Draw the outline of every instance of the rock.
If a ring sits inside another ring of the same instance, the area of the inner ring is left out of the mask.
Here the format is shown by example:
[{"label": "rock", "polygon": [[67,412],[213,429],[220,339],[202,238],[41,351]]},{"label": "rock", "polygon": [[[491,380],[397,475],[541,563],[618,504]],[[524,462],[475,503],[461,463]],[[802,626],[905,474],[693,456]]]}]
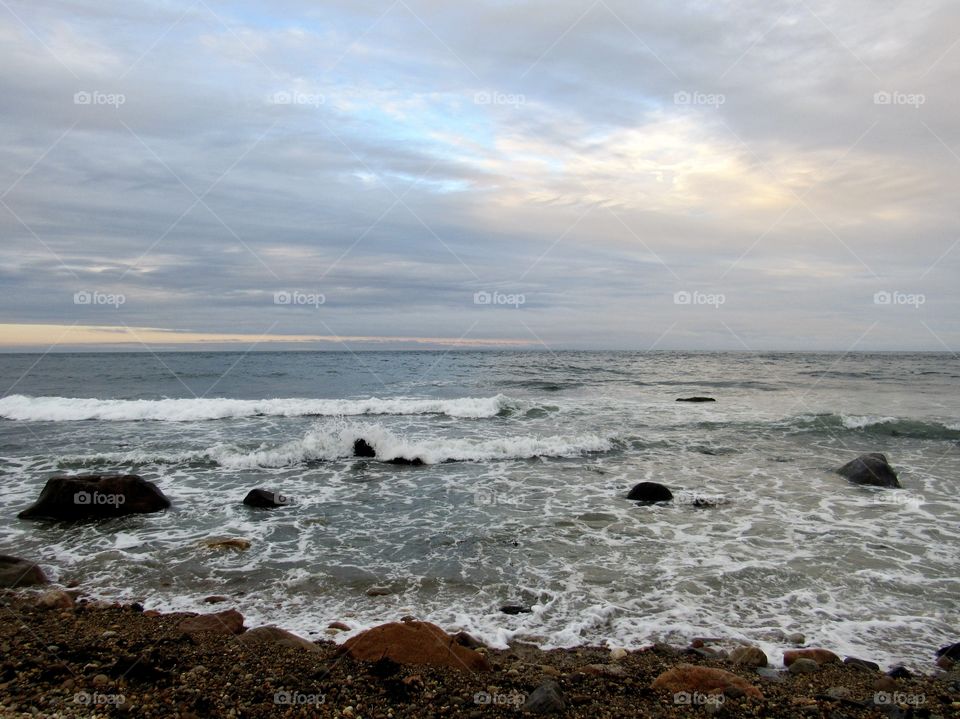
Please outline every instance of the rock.
[{"label": "rock", "polygon": [[708,694],[714,694],[723,692],[730,687],[735,687],[741,690],[748,696],[759,699],[763,698],[762,692],[745,680],[735,674],[724,670],[684,664],[680,664],[663,673],[651,684],[652,688],[658,690],[665,690],[675,694],[681,692]]},{"label": "rock", "polygon": [[69,609],[74,607],[74,599],[67,593],[63,591],[51,589],[39,596],[36,602],[37,608],[44,609]]},{"label": "rock", "polygon": [[878,691],[893,691],[897,689],[898,685],[895,679],[885,675],[878,678],[874,683],[873,688]]},{"label": "rock", "polygon": [[343,631],[350,631],[351,627],[343,622],[337,621],[328,623],[328,629],[335,629]]},{"label": "rock", "polygon": [[896,473],[889,464],[885,455],[881,453],[868,453],[860,456],[836,470],[838,474],[845,477],[854,484],[891,488],[901,488],[900,483]]},{"label": "rock", "polygon": [[387,462],[385,463],[397,465],[420,466],[425,464],[421,458],[417,457],[412,458],[400,457],[395,457],[385,461]]},{"label": "rock", "polygon": [[663,502],[672,501],[673,495],[671,491],[665,486],[661,484],[652,482],[641,482],[633,487],[628,494],[626,499],[644,502]]},{"label": "rock", "polygon": [[819,668],[819,664],[812,659],[802,657],[796,659],[789,664],[789,672],[792,674],[804,674],[817,672]]},{"label": "rock", "polygon": [[107,688],[110,684],[110,680],[108,676],[102,673],[94,676],[92,680],[93,686],[98,689],[103,689]]},{"label": "rock", "polygon": [[887,676],[896,679],[909,679],[913,677],[913,673],[905,667],[901,665],[899,665],[892,668],[887,672]]},{"label": "rock", "polygon": [[224,603],[222,602],[230,601],[228,597],[220,595],[214,595],[203,598],[203,602],[209,604]]},{"label": "rock", "polygon": [[753,646],[743,646],[734,648],[729,655],[729,660],[735,665],[739,665],[757,668],[767,666],[768,662],[766,655],[760,648]]},{"label": "rock", "polygon": [[505,604],[500,607],[499,611],[509,615],[515,615],[523,613],[531,613],[532,609],[527,606],[519,604]]},{"label": "rock", "polygon": [[715,398],[704,396],[692,396],[694,397],[682,398],[678,398],[674,401],[681,402],[699,403],[712,402],[716,402]]},{"label": "rock", "polygon": [[955,643],[940,648],[936,652],[936,657],[946,657],[954,661],[960,661],[960,643]]},{"label": "rock", "polygon": [[224,538],[222,539],[212,539],[203,541],[201,545],[211,549],[230,549],[238,551],[247,551],[251,546],[250,540],[239,538]]},{"label": "rock", "polygon": [[524,711],[535,713],[556,713],[565,710],[565,703],[557,683],[552,680],[546,680],[529,695],[524,703],[520,708]]},{"label": "rock", "polygon": [[248,645],[271,645],[304,650],[315,653],[320,652],[320,647],[308,640],[274,626],[262,626],[247,631],[237,637],[236,641]]},{"label": "rock", "polygon": [[861,670],[867,672],[880,672],[880,665],[874,662],[853,657],[846,657],[843,661],[844,664]]},{"label": "rock", "polygon": [[777,669],[767,666],[769,667],[758,667],[756,670],[757,674],[764,680],[779,683],[785,681],[781,673]]},{"label": "rock", "polygon": [[37,564],[9,555],[0,555],[0,587],[13,588],[48,584],[49,581],[43,571]]},{"label": "rock", "polygon": [[361,438],[354,441],[353,452],[354,457],[371,458],[376,457],[376,450],[364,439]]},{"label": "rock", "polygon": [[834,686],[827,689],[825,693],[828,696],[832,699],[837,700],[849,699],[852,693],[849,688],[842,686]]},{"label": "rock", "polygon": [[477,649],[485,646],[483,643],[464,630],[453,635],[453,639],[461,646],[471,649]]},{"label": "rock", "polygon": [[251,507],[260,508],[274,508],[286,506],[290,504],[289,498],[284,495],[277,492],[272,492],[261,488],[257,488],[250,491],[243,500],[243,504]]},{"label": "rock", "polygon": [[391,589],[387,587],[378,586],[374,586],[366,590],[365,594],[370,597],[387,596],[393,593]]},{"label": "rock", "polygon": [[610,652],[610,659],[613,661],[620,661],[628,656],[628,651],[624,648],[613,648]]},{"label": "rock", "polygon": [[804,634],[797,632],[787,634],[785,638],[787,642],[796,645],[801,645],[805,643],[805,638]]},{"label": "rock", "polygon": [[948,656],[944,655],[938,657],[936,661],[936,665],[940,668],[949,671],[953,668],[956,663],[957,662]]},{"label": "rock", "polygon": [[626,673],[622,666],[615,664],[592,664],[581,667],[578,671],[583,674],[598,676],[622,676]]},{"label": "rock", "polygon": [[790,667],[793,662],[801,658],[810,659],[818,664],[833,663],[841,663],[840,658],[834,653],[826,649],[814,648],[805,649],[789,650],[784,652],[784,666]]},{"label": "rock", "polygon": [[157,512],[170,508],[170,502],[154,483],[147,481],[136,475],[92,475],[58,476],[48,480],[35,504],[17,514],[20,519],[47,519],[71,521],[124,516],[132,514]]},{"label": "rock", "polygon": [[211,632],[219,634],[232,635],[241,634],[244,630],[244,618],[238,611],[231,609],[219,613],[195,616],[186,618],[179,623],[178,629],[185,634],[191,635],[203,632]]},{"label": "rock", "polygon": [[460,645],[455,639],[439,627],[427,622],[413,621],[409,622],[393,622],[375,627],[349,639],[342,645],[342,650],[357,660],[375,662],[386,657],[400,664],[420,664],[437,667],[449,667],[460,670],[473,671],[488,671],[490,667],[486,659],[476,651]]}]

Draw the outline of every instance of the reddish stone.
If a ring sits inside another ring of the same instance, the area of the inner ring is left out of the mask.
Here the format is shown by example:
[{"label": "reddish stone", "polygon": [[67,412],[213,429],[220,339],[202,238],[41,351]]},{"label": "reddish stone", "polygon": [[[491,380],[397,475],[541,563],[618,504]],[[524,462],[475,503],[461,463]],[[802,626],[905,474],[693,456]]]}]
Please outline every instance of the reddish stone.
[{"label": "reddish stone", "polygon": [[789,667],[796,659],[803,658],[811,659],[818,664],[837,663],[842,663],[841,658],[829,650],[818,648],[806,648],[808,649],[788,650],[784,652],[784,666]]},{"label": "reddish stone", "polygon": [[467,671],[488,671],[490,667],[486,659],[479,653],[461,645],[451,636],[439,627],[427,622],[394,622],[375,627],[347,640],[342,649],[355,659],[372,662],[386,658],[401,664],[425,665],[435,667],[447,667]]},{"label": "reddish stone", "polygon": [[186,618],[179,623],[178,629],[186,634],[193,634],[201,632],[208,632],[231,635],[237,635],[244,631],[244,618],[238,611],[231,609],[219,613],[195,616]]},{"label": "reddish stone", "polygon": [[719,694],[731,688],[738,689],[748,696],[755,698],[762,699],[763,695],[758,689],[745,680],[735,674],[724,670],[685,664],[681,664],[661,674],[652,684],[653,689],[670,691],[675,694],[681,692],[708,694]]}]

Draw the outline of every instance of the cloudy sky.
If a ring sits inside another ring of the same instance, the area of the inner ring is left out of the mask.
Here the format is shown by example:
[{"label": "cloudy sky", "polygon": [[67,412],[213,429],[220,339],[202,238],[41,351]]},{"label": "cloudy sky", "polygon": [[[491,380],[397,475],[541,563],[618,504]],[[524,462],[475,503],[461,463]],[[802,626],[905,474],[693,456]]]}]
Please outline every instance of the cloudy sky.
[{"label": "cloudy sky", "polygon": [[960,4],[946,0],[772,0],[710,1],[569,0],[457,3],[428,0],[229,3],[212,0],[1,0],[0,16],[0,346],[9,349],[216,347],[260,348],[511,347],[670,349],[960,349],[960,100]]}]

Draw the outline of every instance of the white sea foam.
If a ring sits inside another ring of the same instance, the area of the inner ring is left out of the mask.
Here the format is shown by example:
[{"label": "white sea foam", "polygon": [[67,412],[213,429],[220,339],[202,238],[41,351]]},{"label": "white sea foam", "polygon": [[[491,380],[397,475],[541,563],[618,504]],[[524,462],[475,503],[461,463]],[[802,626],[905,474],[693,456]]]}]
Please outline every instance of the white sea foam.
[{"label": "white sea foam", "polygon": [[459,418],[491,418],[506,410],[521,408],[523,403],[500,394],[492,397],[444,399],[418,399],[414,398],[322,399],[286,398],[255,400],[211,398],[144,400],[129,400],[12,395],[0,399],[0,417],[10,420],[29,421],[79,421],[83,420],[128,421],[145,420],[182,422],[258,416],[292,417],[311,416],[401,415],[436,414]]}]

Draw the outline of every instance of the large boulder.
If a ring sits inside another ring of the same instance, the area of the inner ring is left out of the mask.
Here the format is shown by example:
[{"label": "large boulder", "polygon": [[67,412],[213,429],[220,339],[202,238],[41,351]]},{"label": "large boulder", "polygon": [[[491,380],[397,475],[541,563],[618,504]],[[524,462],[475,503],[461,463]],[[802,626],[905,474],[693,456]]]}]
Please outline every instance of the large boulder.
[{"label": "large boulder", "polygon": [[315,653],[321,651],[320,647],[306,639],[281,629],[274,626],[263,626],[249,630],[237,637],[238,642],[248,645],[272,645],[303,650]]},{"label": "large boulder", "polygon": [[836,470],[839,474],[855,484],[891,488],[901,488],[897,474],[889,464],[885,455],[881,453],[868,453],[860,456]]},{"label": "large boulder", "polygon": [[626,498],[629,500],[634,500],[644,502],[659,502],[672,501],[673,495],[671,491],[665,486],[661,484],[653,482],[641,482],[633,487],[628,494]]},{"label": "large boulder", "polygon": [[783,662],[785,667],[790,667],[793,663],[799,659],[808,659],[814,661],[818,664],[842,663],[840,657],[829,650],[818,648],[805,648],[807,649],[788,650],[784,652]]},{"label": "large boulder", "polygon": [[17,514],[22,519],[82,520],[116,517],[132,514],[157,512],[170,508],[170,502],[154,484],[136,475],[82,475],[53,477],[47,481],[37,501],[30,507]]},{"label": "large boulder", "polygon": [[15,588],[48,584],[50,582],[42,570],[37,564],[9,555],[0,555],[0,587],[9,588]]},{"label": "large boulder", "polygon": [[274,508],[286,506],[290,505],[290,498],[278,492],[274,492],[261,488],[257,488],[249,491],[243,500],[243,504],[255,508]]},{"label": "large boulder", "polygon": [[687,664],[680,664],[661,674],[651,685],[654,690],[664,690],[674,693],[699,693],[704,695],[725,693],[731,689],[738,690],[751,697],[760,699],[764,698],[759,689],[737,675],[724,670]]},{"label": "large boulder", "polygon": [[456,639],[434,624],[418,621],[388,623],[375,627],[349,639],[343,645],[342,650],[357,660],[375,662],[385,658],[400,664],[425,665],[433,667],[449,667],[454,669],[470,671],[486,671],[491,668],[483,655],[458,643]]}]

